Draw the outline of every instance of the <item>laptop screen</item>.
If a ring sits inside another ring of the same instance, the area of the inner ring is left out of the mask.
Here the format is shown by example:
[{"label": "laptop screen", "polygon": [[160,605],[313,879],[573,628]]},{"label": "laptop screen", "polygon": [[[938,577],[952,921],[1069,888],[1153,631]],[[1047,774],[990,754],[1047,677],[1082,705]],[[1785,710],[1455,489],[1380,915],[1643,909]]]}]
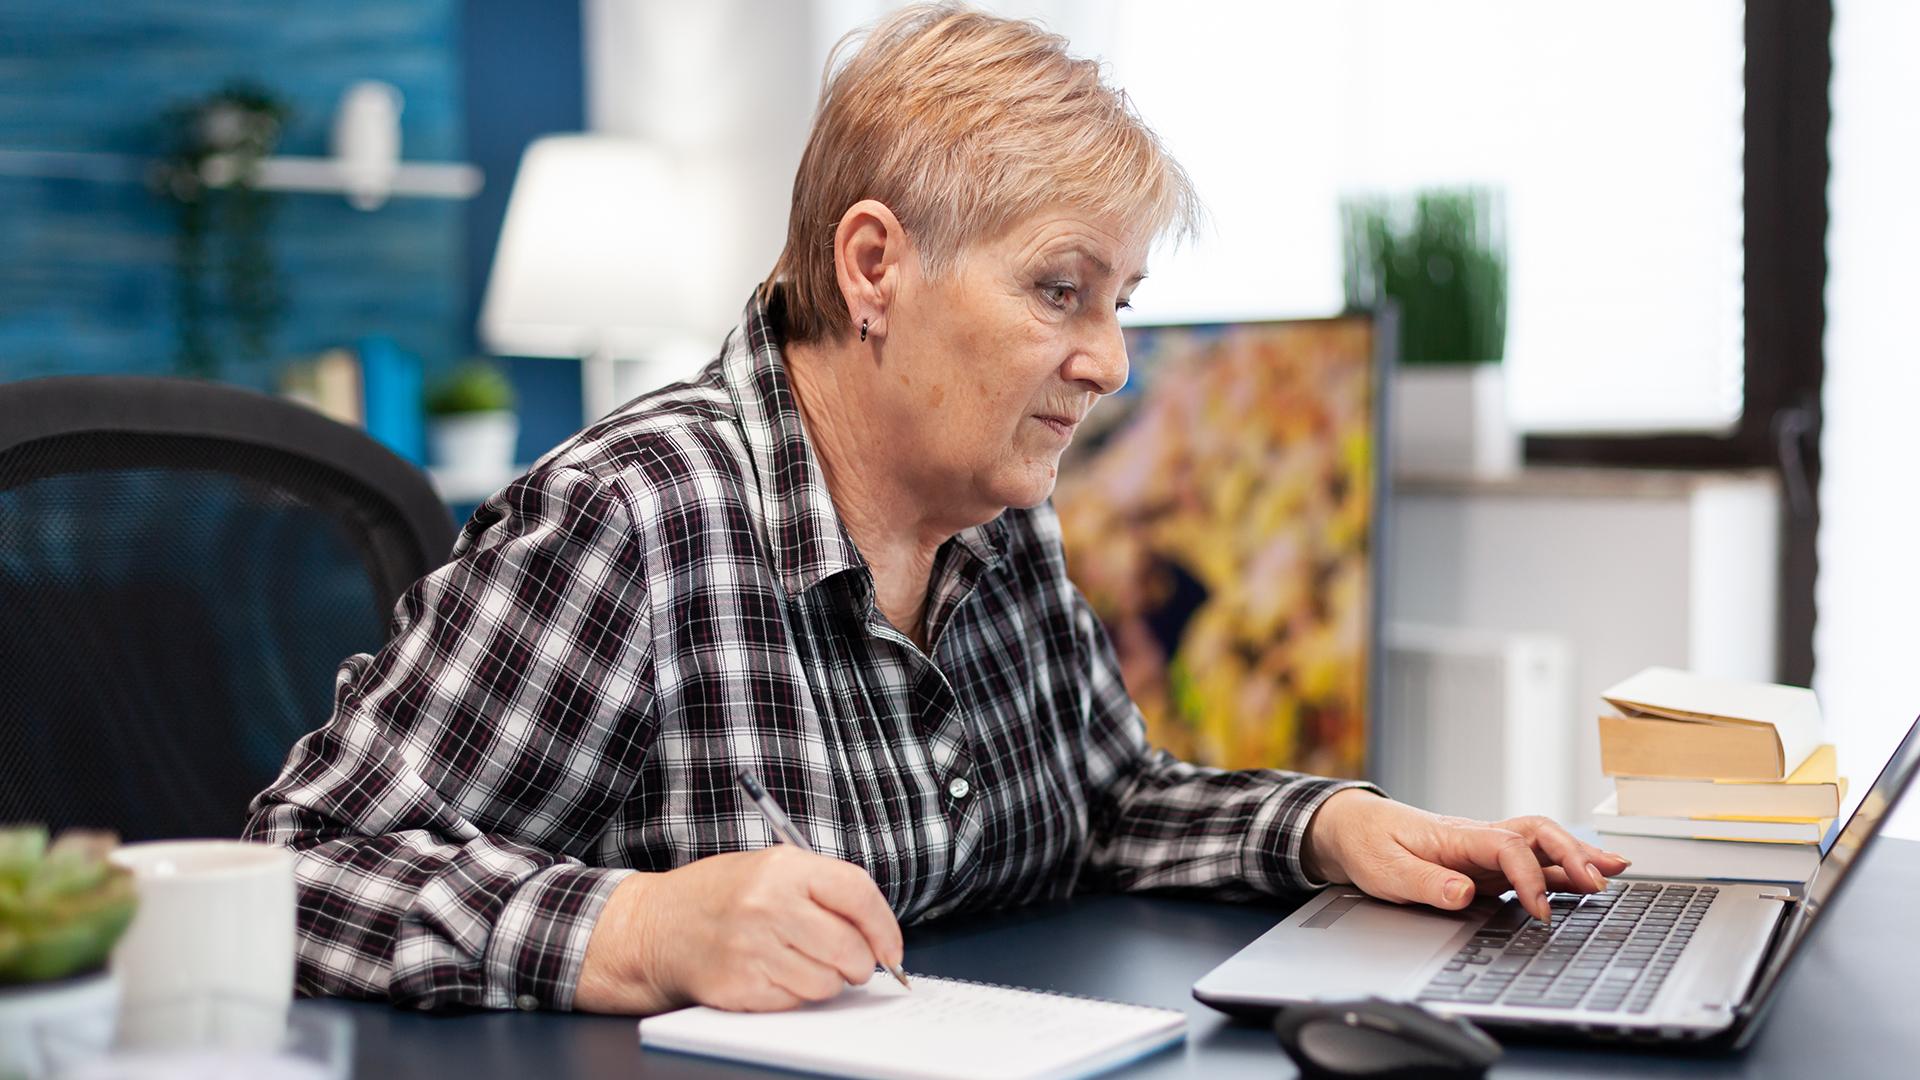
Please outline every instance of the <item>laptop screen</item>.
[{"label": "laptop screen", "polygon": [[1755,990],[1742,1010],[1752,1016],[1765,1006],[1793,958],[1798,955],[1821,911],[1834,900],[1840,886],[1910,785],[1920,761],[1920,720],[1916,720],[1885,764],[1873,784],[1840,829],[1826,844],[1823,857],[1805,891],[1803,902],[1797,905],[1757,980]]},{"label": "laptop screen", "polygon": [[1806,891],[1803,924],[1813,919],[1830,900],[1873,836],[1879,832],[1885,820],[1909,785],[1920,762],[1920,720],[1916,720],[1844,825],[1832,839]]}]

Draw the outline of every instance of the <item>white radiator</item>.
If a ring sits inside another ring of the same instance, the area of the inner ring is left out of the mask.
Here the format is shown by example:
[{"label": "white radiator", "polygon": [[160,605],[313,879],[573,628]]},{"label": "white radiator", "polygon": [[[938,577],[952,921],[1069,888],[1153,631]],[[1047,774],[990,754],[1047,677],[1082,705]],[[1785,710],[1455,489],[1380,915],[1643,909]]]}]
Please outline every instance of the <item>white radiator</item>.
[{"label": "white radiator", "polygon": [[1492,820],[1523,814],[1547,814],[1563,822],[1585,819],[1574,808],[1576,710],[1572,650],[1564,638],[1547,634],[1493,632],[1392,623],[1385,630],[1386,663],[1380,727],[1371,743],[1375,753],[1374,777],[1394,798],[1443,813]]}]

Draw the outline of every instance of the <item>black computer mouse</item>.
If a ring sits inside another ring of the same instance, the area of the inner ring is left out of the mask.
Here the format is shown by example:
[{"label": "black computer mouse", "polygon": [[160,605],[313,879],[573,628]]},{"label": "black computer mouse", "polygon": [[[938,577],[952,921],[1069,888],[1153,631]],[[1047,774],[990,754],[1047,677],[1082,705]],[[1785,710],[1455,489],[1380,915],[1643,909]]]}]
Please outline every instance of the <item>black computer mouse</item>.
[{"label": "black computer mouse", "polygon": [[1369,998],[1345,1002],[1322,1002],[1285,1009],[1273,1022],[1279,1041],[1306,1079],[1363,1077],[1375,1080],[1442,1080],[1482,1076],[1502,1054],[1499,1044],[1465,1018],[1445,1018],[1414,1003]]}]

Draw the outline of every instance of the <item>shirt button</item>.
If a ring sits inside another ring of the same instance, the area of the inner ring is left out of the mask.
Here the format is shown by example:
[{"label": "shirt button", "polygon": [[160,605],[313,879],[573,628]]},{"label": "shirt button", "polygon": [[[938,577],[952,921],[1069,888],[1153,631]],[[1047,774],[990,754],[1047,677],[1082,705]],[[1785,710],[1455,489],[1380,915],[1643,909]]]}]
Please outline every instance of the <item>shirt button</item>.
[{"label": "shirt button", "polygon": [[950,781],[947,787],[948,794],[956,800],[965,798],[970,792],[971,788],[968,780],[962,776],[955,776]]},{"label": "shirt button", "polygon": [[537,1011],[540,1007],[540,1000],[532,994],[522,994],[517,996],[514,1003],[517,1008],[524,1011]]}]

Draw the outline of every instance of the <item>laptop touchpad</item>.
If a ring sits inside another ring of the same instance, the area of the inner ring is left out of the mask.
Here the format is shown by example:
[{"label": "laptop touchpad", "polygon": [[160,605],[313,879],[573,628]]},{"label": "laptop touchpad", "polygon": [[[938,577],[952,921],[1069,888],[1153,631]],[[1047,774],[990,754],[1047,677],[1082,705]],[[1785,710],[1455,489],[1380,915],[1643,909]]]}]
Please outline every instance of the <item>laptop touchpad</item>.
[{"label": "laptop touchpad", "polygon": [[[1296,924],[1291,918],[1249,946],[1232,964],[1232,981],[1246,990],[1292,1000],[1395,993],[1439,951],[1487,918],[1493,908],[1479,904],[1461,912],[1447,912],[1419,905],[1396,905],[1368,898],[1356,890],[1344,890]],[[1228,974],[1224,966],[1216,975]]]}]

